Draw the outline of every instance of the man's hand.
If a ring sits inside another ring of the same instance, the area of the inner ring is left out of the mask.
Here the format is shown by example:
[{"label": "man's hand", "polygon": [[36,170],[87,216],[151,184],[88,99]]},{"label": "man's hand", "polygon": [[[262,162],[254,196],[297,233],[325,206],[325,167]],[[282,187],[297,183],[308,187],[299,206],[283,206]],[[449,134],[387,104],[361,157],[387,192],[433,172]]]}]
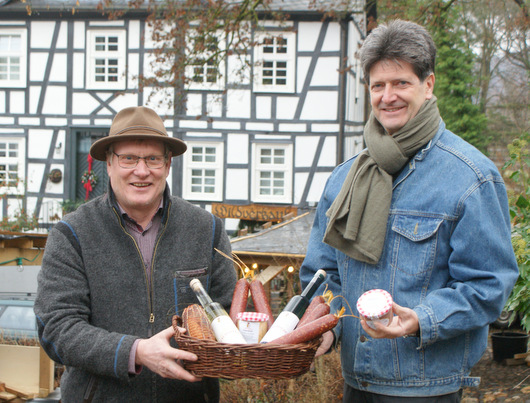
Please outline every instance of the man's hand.
[{"label": "man's hand", "polygon": [[[195,354],[174,348],[170,346],[169,341],[174,335],[174,331],[171,326],[148,339],[141,339],[137,348],[135,361],[137,365],[144,365],[152,371],[165,378],[169,378],[185,380],[191,382],[199,381],[201,378],[195,377],[184,369],[179,363],[180,360],[196,361],[197,357]],[[186,329],[179,328],[182,334]]]},{"label": "man's hand", "polygon": [[318,348],[315,354],[315,358],[325,354],[331,347],[334,341],[334,335],[332,331],[327,331],[322,335],[322,339],[323,339],[321,344]]},{"label": "man's hand", "polygon": [[376,339],[381,338],[385,338],[392,339],[416,333],[419,329],[419,320],[417,314],[412,309],[400,306],[394,302],[392,307],[393,313],[397,316],[394,316],[392,322],[389,326],[385,326],[377,322],[373,322],[377,328],[375,330],[368,326],[365,320],[361,320],[362,327],[371,337]]}]

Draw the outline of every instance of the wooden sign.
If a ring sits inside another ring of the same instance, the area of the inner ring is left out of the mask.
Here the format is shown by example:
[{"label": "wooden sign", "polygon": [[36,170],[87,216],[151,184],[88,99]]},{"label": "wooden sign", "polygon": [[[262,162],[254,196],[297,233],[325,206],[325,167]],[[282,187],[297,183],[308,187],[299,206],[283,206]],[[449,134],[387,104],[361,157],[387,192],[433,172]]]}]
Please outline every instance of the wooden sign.
[{"label": "wooden sign", "polygon": [[245,220],[260,221],[282,221],[283,217],[292,213],[293,217],[297,215],[297,208],[292,206],[278,206],[253,204],[249,205],[234,205],[218,203],[212,203],[212,214],[213,214],[221,218],[233,218]]}]

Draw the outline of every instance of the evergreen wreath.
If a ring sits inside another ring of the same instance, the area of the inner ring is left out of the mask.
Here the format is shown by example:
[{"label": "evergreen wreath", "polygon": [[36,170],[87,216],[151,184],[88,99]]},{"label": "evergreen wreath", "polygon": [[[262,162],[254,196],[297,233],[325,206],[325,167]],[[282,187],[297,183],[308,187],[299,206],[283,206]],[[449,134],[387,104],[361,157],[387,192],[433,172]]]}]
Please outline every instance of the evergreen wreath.
[{"label": "evergreen wreath", "polygon": [[81,178],[81,182],[84,183],[82,184],[89,183],[91,187],[94,187],[97,183],[98,179],[96,174],[95,174],[93,170],[86,170],[83,174]]}]

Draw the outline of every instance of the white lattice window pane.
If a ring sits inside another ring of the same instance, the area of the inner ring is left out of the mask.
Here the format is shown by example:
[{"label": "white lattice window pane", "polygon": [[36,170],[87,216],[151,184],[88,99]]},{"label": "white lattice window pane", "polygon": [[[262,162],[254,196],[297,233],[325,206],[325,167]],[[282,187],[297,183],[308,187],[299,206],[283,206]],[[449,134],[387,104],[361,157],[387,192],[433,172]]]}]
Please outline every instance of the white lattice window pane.
[{"label": "white lattice window pane", "polygon": [[104,33],[100,31],[93,31],[89,32],[89,43],[87,59],[88,64],[87,71],[88,77],[87,82],[88,88],[105,89],[120,89],[125,88],[125,31],[120,30],[109,33]]}]

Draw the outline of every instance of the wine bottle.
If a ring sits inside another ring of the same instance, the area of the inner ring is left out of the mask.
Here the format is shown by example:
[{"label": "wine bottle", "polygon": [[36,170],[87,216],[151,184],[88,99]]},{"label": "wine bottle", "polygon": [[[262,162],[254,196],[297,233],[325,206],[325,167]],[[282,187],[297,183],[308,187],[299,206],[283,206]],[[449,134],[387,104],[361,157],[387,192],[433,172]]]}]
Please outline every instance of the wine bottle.
[{"label": "wine bottle", "polygon": [[320,268],[315,274],[309,284],[305,288],[301,294],[293,297],[287,304],[266,334],[265,334],[260,343],[265,343],[270,342],[294,330],[300,319],[303,315],[309,304],[310,300],[318,288],[324,281],[326,276],[326,272]]},{"label": "wine bottle", "polygon": [[190,281],[190,287],[195,293],[199,301],[203,307],[210,322],[214,333],[218,342],[233,344],[246,344],[246,341],[224,308],[218,302],[213,302],[211,298],[207,293],[202,284],[197,278]]}]

